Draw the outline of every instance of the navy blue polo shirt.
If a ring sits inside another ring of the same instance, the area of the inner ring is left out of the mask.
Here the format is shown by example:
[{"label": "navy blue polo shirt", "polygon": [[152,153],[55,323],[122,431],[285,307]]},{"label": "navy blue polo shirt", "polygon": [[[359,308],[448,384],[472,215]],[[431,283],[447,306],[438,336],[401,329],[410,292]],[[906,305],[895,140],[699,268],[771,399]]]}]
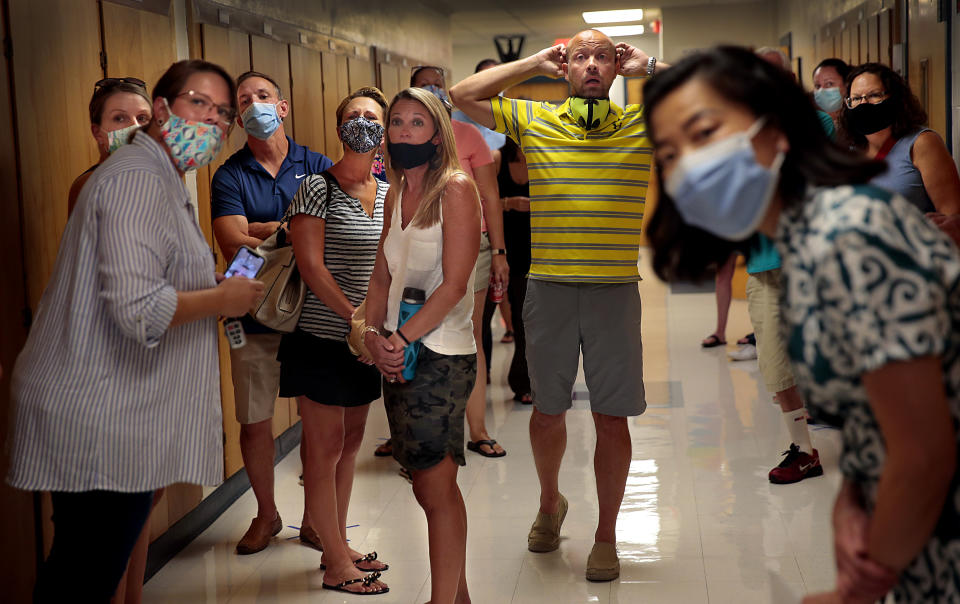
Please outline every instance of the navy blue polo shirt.
[{"label": "navy blue polo shirt", "polygon": [[[286,137],[289,145],[288,151],[275,178],[255,159],[248,145],[233,154],[216,172],[212,180],[212,219],[232,215],[244,215],[248,222],[268,222],[281,220],[289,204],[306,175],[323,172],[333,165],[332,161],[324,155],[297,144],[290,137]],[[248,333],[268,333],[272,331],[245,317],[243,324]]]}]

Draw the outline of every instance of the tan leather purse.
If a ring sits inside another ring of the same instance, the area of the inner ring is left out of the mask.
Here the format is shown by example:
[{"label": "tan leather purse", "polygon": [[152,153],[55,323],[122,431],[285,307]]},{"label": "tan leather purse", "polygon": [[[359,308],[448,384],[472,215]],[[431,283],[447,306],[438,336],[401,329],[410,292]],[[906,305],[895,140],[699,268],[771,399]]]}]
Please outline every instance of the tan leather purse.
[{"label": "tan leather purse", "polygon": [[256,250],[266,259],[258,278],[265,285],[265,294],[249,309],[249,314],[258,322],[279,332],[290,333],[295,330],[303,307],[307,287],[297,268],[292,245],[289,241],[287,234],[282,225],[276,232],[261,243]]}]

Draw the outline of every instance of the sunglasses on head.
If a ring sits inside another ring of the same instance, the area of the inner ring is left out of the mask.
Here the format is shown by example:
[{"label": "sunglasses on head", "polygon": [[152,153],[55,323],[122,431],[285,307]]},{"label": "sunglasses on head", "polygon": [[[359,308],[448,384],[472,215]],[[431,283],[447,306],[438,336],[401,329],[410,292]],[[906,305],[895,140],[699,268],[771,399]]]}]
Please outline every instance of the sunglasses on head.
[{"label": "sunglasses on head", "polygon": [[104,78],[95,83],[95,90],[102,88],[116,86],[123,83],[129,84],[145,89],[147,88],[145,82],[137,78],[129,77],[125,77],[121,78]]}]

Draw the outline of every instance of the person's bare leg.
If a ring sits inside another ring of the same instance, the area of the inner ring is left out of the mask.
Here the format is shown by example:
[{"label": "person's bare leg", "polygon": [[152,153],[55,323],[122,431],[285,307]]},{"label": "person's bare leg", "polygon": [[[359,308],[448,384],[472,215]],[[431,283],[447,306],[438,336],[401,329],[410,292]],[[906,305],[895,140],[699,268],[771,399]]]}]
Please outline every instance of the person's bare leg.
[{"label": "person's bare leg", "polygon": [[[348,542],[346,530],[349,505],[354,480],[356,460],[364,434],[370,404],[364,406],[344,408],[344,440],[343,449],[336,470],[336,484],[338,516],[340,523],[340,530],[344,545],[349,549],[352,560],[359,559],[363,554],[350,547]],[[371,571],[383,568],[385,565],[376,561],[369,563],[367,569]]]},{"label": "person's bare leg", "polygon": [[242,458],[257,502],[257,521],[268,525],[273,522],[278,512],[275,504],[274,493],[274,465],[275,447],[272,431],[272,420],[268,419],[252,424],[242,424],[240,432],[240,446]]},{"label": "person's bare leg", "polygon": [[[306,460],[308,456],[308,446],[305,437],[301,434],[300,453],[302,474],[304,469],[306,466]],[[309,511],[305,504],[301,524],[301,529],[304,527],[311,527]],[[301,415],[301,430],[303,426],[302,417],[302,412]],[[299,409],[299,402],[298,407]]]},{"label": "person's bare leg", "polygon": [[[466,536],[465,508],[456,480],[459,467],[448,455],[438,464],[425,470],[412,470],[414,495],[427,516],[431,582],[431,604],[451,604],[455,602],[469,602],[469,596],[461,582],[465,562]],[[463,597],[467,600],[457,600]]]},{"label": "person's bare leg", "polygon": [[623,497],[632,455],[632,445],[626,418],[593,413],[596,430],[596,446],[594,460],[598,498],[599,515],[598,526],[595,535],[595,541],[616,544],[616,523]]},{"label": "person's bare leg", "polygon": [[[353,559],[341,533],[341,522],[338,515],[337,468],[344,446],[344,408],[320,404],[303,397],[299,397],[303,429],[303,439],[307,441],[310,455],[305,459],[304,484],[306,503],[312,524],[320,538],[323,548],[321,563],[326,566],[323,582],[332,586],[351,579],[362,578],[365,574],[354,566]],[[377,583],[367,588],[359,583],[346,587],[352,591],[375,591],[380,588]]]},{"label": "person's bare leg", "polygon": [[723,264],[719,266],[715,279],[716,292],[717,320],[716,329],[712,335],[717,337],[721,341],[725,341],[725,333],[732,296],[732,279],[735,271],[736,261],[736,255],[731,255],[729,259]]},{"label": "person's bare leg", "polygon": [[[475,384],[466,406],[466,418],[469,430],[469,440],[473,441],[484,440],[491,440],[485,424],[486,400],[486,380],[487,368],[483,353],[478,353],[477,358],[477,375]],[[483,291],[475,293],[475,299],[472,319],[475,339],[478,351],[482,350],[482,316],[487,292],[485,288]],[[498,444],[493,447],[496,453],[502,452],[503,448]],[[490,453],[489,446],[483,446],[482,450]]]},{"label": "person's bare leg", "polygon": [[[464,562],[461,571],[455,604],[471,604],[471,601],[467,584],[466,573],[465,550],[464,551]],[[462,511],[463,524],[465,528],[464,539],[466,539],[467,518],[464,501],[458,487],[457,492],[459,502],[459,506]]]},{"label": "person's bare leg", "polygon": [[529,427],[530,439],[540,486],[540,511],[547,514],[554,514],[558,512],[559,498],[559,472],[566,445],[567,435],[565,420],[566,412],[555,415],[543,414],[535,406],[531,416]]}]

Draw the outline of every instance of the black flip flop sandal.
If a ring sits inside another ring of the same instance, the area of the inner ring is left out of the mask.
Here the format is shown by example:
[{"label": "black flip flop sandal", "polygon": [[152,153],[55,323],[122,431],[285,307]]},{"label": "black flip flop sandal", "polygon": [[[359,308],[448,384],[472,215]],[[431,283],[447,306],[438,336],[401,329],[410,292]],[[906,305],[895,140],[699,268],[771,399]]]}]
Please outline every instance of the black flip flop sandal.
[{"label": "black flip flop sandal", "polygon": [[352,591],[344,588],[350,585],[358,583],[363,583],[364,587],[369,587],[380,578],[380,572],[373,572],[364,577],[345,581],[332,586],[322,582],[322,588],[324,589],[346,593],[359,596],[372,595],[379,595],[389,592],[389,587],[385,586],[377,591]]},{"label": "black flip flop sandal", "polygon": [[700,343],[702,348],[711,348],[726,345],[726,342],[722,340],[714,334],[713,334]]},{"label": "black flip flop sandal", "polygon": [[[487,440],[469,441],[467,443],[467,449],[488,458],[498,458],[506,455],[506,451],[497,454],[493,447],[498,442],[492,439]],[[480,448],[484,445],[490,446],[491,453],[487,453]]]}]

